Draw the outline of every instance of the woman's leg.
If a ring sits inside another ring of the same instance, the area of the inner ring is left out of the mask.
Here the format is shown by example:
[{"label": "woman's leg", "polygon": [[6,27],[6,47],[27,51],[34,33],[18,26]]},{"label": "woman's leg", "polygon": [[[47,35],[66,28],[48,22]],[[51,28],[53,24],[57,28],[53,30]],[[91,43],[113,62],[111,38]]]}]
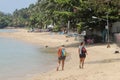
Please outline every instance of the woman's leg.
[{"label": "woman's leg", "polygon": [[59,70],[59,65],[60,67],[61,60],[58,60],[57,71]]},{"label": "woman's leg", "polygon": [[64,70],[64,62],[65,60],[63,58],[62,63],[62,70]]},{"label": "woman's leg", "polygon": [[80,69],[82,65],[82,58],[80,58],[80,62],[79,67]]},{"label": "woman's leg", "polygon": [[82,68],[84,68],[84,64],[85,58],[82,58]]}]

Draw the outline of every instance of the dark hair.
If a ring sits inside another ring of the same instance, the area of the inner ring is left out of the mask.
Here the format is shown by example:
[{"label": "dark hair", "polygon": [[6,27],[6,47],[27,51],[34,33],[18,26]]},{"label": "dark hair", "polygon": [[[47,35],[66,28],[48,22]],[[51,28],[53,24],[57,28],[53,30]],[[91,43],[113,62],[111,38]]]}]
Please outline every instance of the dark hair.
[{"label": "dark hair", "polygon": [[83,45],[83,42],[81,42],[80,45]]},{"label": "dark hair", "polygon": [[60,45],[63,47],[65,47],[65,45]]}]

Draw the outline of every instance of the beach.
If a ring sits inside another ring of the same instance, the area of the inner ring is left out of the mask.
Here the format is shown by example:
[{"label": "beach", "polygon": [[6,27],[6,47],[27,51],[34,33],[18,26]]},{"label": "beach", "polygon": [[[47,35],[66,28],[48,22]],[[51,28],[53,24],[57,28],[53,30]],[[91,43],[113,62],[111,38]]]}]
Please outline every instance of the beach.
[{"label": "beach", "polygon": [[[53,48],[57,48],[63,44],[66,46],[66,50],[69,55],[70,59],[69,60],[65,62],[65,66],[64,71],[56,71],[56,68],[47,72],[38,74],[34,74],[31,78],[31,76],[27,79],[25,80],[111,80],[115,79],[116,80],[120,80],[120,76],[119,78],[120,72],[120,56],[119,52],[118,54],[113,53],[117,50],[120,50],[120,48],[114,44],[110,44],[110,49],[109,47],[108,49],[106,44],[96,44],[88,45],[86,46],[88,54],[85,61],[85,65],[84,69],[79,69],[79,58],[78,49],[79,41],[76,41],[74,37],[69,37],[69,38],[64,35],[59,35],[61,34],[46,32],[32,33],[27,32],[27,30],[23,29],[18,29],[17,28],[18,32],[10,33],[0,33],[0,36],[4,37],[8,37],[16,39],[22,40],[29,43],[36,44],[36,45],[45,47],[46,46]],[[57,66],[57,62],[54,62],[56,65]]]}]

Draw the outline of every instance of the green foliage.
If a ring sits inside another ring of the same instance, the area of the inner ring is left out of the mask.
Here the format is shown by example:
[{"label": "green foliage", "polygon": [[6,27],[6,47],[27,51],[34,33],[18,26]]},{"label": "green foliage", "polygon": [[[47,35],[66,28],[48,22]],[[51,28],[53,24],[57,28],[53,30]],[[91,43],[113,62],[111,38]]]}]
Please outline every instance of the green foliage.
[{"label": "green foliage", "polygon": [[84,28],[84,24],[85,23],[81,22],[77,24],[77,29],[78,33],[81,33],[83,26]]},{"label": "green foliage", "polygon": [[56,32],[60,31],[60,27],[56,25],[55,25],[53,29],[54,32]]},{"label": "green foliage", "polygon": [[10,14],[5,14],[1,12],[0,13],[0,28],[3,28],[9,26],[10,22],[12,21],[11,16]]},{"label": "green foliage", "polygon": [[67,3],[68,5],[71,0],[56,0],[54,1],[60,4],[64,4]]},{"label": "green foliage", "polygon": [[[109,20],[111,23],[116,21],[120,21],[120,14],[119,16],[120,10],[119,12],[120,6],[120,1],[118,0],[111,0],[106,2],[105,0],[37,0],[39,1],[35,4],[31,4],[28,8],[23,8],[19,10],[15,10],[12,16],[8,16],[3,14],[5,13],[0,13],[0,15],[3,17],[0,17],[1,22],[0,23],[1,24],[5,26],[9,25],[13,26],[30,27],[44,28],[44,25],[55,24],[56,24],[56,26],[64,24],[67,24],[68,20],[71,22],[71,28],[78,28],[79,32],[80,31],[84,28],[84,25],[80,22],[84,22],[85,24],[85,26],[89,26],[88,28],[92,26],[95,27],[97,25],[99,25],[98,20],[92,19],[92,16],[95,16],[100,18],[107,19],[106,17],[106,13],[110,14],[109,15]],[[99,21],[102,24],[104,24],[103,20]],[[59,30],[58,29],[58,27],[55,27],[55,31]],[[95,22],[94,24],[90,22]]]},{"label": "green foliage", "polygon": [[54,14],[57,16],[61,16],[61,18],[68,18],[72,16],[73,15],[72,12],[64,11],[54,11]]}]

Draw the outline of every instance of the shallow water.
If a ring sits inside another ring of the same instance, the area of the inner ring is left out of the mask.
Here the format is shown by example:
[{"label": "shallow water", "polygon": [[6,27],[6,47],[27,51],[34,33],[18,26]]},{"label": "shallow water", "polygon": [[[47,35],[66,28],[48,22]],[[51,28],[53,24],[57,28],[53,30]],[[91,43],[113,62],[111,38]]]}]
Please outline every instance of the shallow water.
[{"label": "shallow water", "polygon": [[37,46],[30,44],[17,40],[8,38],[0,37],[0,80],[25,80],[25,78],[29,77],[37,73],[39,73],[47,71],[53,68],[54,66],[55,68],[56,60],[56,55],[47,53],[40,50],[41,48]]},{"label": "shallow water", "polygon": [[0,32],[9,32],[7,33],[19,32],[17,30],[13,29],[0,29]]}]

